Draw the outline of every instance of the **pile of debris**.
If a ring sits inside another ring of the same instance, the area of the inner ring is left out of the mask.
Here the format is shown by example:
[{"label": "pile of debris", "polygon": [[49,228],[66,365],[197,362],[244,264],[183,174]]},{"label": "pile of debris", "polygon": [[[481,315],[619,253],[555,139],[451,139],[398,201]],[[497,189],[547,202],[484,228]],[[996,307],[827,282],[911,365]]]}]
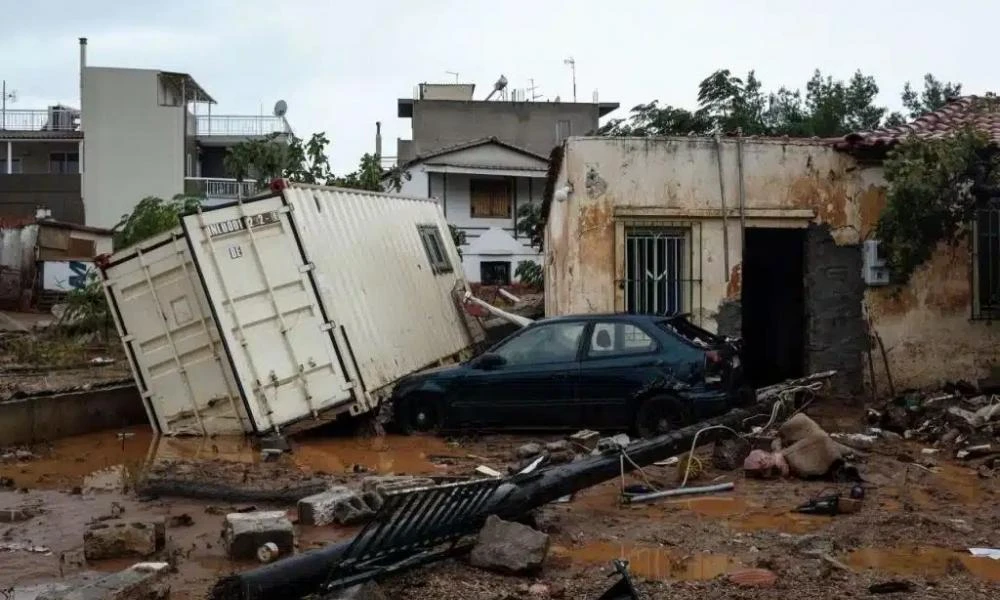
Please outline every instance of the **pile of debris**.
[{"label": "pile of debris", "polygon": [[970,459],[1000,453],[1000,395],[988,395],[968,384],[950,384],[940,392],[928,394],[916,392],[906,393],[890,400],[879,409],[869,410],[869,422],[887,432],[931,445],[937,449],[952,451],[957,459]]}]

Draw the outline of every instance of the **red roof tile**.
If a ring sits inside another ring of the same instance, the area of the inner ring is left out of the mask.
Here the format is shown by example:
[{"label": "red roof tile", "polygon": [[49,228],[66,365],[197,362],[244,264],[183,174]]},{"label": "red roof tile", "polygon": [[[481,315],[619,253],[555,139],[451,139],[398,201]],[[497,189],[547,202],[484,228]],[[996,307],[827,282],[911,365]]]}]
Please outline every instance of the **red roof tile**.
[{"label": "red roof tile", "polygon": [[993,96],[964,96],[952,100],[938,110],[925,114],[911,122],[903,125],[853,133],[847,135],[834,145],[839,149],[887,147],[911,136],[924,139],[931,139],[943,137],[969,125],[986,134],[994,144],[1000,145],[1000,98]]}]

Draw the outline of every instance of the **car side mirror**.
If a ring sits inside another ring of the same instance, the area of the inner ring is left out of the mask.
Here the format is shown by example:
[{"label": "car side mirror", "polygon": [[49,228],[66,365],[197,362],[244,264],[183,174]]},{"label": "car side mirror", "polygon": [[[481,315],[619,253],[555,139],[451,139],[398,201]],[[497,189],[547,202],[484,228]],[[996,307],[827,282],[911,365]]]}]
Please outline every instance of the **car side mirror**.
[{"label": "car side mirror", "polygon": [[503,366],[507,362],[501,355],[489,353],[480,356],[475,362],[475,367],[482,370],[491,370]]}]

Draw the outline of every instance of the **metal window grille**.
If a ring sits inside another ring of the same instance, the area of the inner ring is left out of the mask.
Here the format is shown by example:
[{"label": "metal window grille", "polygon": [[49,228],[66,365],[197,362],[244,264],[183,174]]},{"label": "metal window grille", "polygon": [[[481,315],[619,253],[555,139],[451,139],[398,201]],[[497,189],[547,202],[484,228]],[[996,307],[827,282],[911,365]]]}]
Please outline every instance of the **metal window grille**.
[{"label": "metal window grille", "polygon": [[627,230],[625,238],[625,277],[624,286],[626,311],[632,313],[669,315],[680,313],[683,309],[683,298],[685,235],[683,231],[664,229]]},{"label": "metal window grille", "polygon": [[446,249],[437,226],[431,225],[420,225],[418,230],[433,271],[436,274],[446,273],[452,271],[452,266],[449,260]]},{"label": "metal window grille", "polygon": [[993,198],[978,207],[976,213],[976,239],[974,265],[974,274],[976,301],[974,305],[974,317],[994,319],[1000,317],[1000,198]]}]

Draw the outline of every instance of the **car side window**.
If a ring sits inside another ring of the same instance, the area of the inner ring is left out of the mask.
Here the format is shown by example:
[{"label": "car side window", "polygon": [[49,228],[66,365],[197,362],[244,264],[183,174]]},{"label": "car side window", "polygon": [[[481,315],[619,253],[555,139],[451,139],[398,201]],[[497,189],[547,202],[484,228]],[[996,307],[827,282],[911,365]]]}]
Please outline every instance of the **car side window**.
[{"label": "car side window", "polygon": [[585,323],[554,323],[535,327],[514,338],[493,351],[505,359],[507,365],[515,365],[548,363],[571,362],[576,360],[579,344],[585,327]]},{"label": "car side window", "polygon": [[589,344],[587,356],[591,358],[598,358],[630,355],[647,353],[657,349],[655,340],[638,327],[630,323],[612,322],[597,322],[594,327]]}]

